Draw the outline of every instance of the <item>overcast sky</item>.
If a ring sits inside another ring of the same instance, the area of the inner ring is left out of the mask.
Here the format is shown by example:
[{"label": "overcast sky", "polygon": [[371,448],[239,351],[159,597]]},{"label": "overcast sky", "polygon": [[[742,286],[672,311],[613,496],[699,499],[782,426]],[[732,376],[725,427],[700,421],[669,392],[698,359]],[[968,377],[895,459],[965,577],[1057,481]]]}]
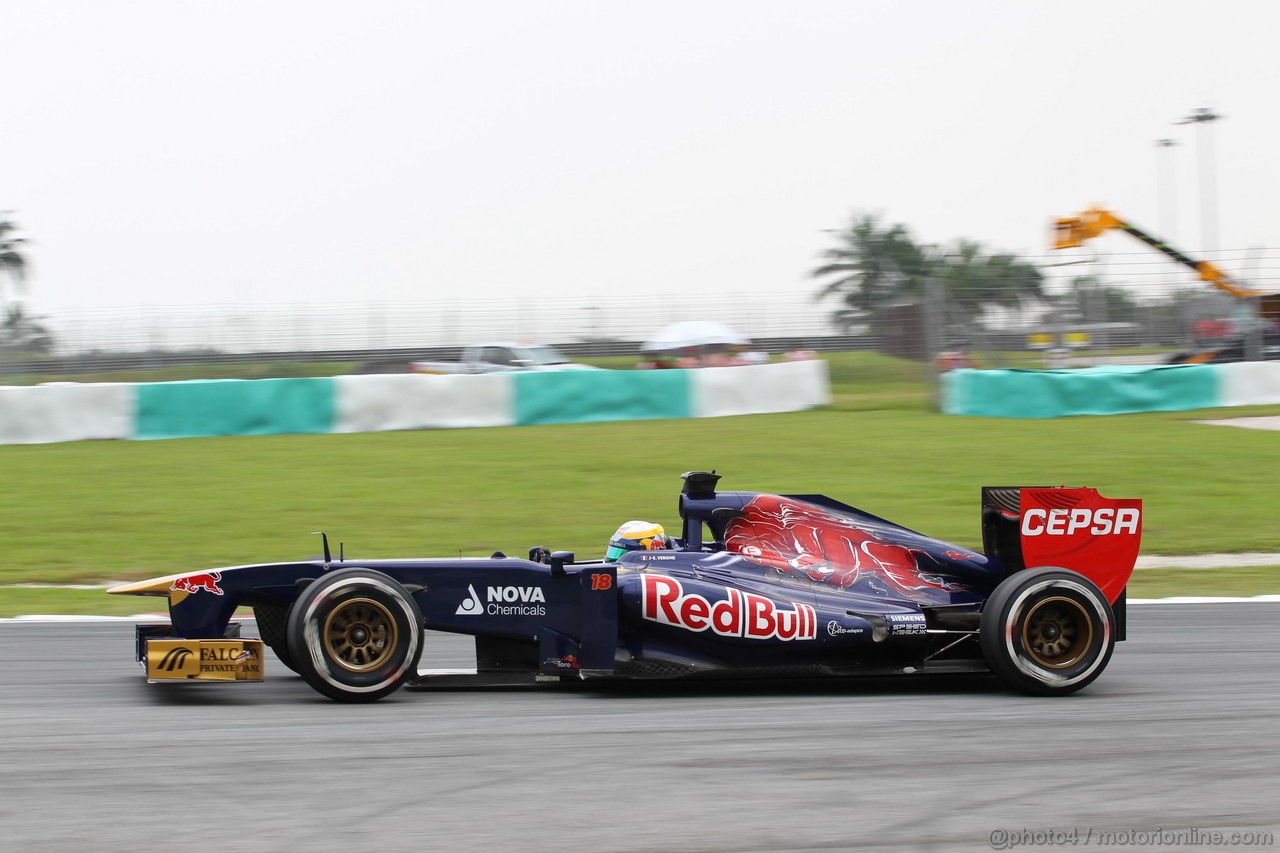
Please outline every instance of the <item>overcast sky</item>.
[{"label": "overcast sky", "polygon": [[[30,241],[32,303],[40,310],[108,305],[428,299],[537,293],[588,298],[618,293],[814,291],[808,272],[836,229],[857,212],[876,212],[933,243],[965,236],[999,249],[1044,255],[1049,221],[1099,202],[1156,231],[1169,230],[1189,252],[1202,248],[1196,128],[1171,124],[1201,106],[1226,116],[1213,125],[1220,249],[1274,246],[1280,237],[1280,62],[1276,55],[1280,5],[1266,2],[890,2],[695,2],[332,2],[0,1],[0,201]],[[1159,138],[1174,138],[1176,222],[1159,200]],[[1114,234],[1104,248],[1141,251]]]}]

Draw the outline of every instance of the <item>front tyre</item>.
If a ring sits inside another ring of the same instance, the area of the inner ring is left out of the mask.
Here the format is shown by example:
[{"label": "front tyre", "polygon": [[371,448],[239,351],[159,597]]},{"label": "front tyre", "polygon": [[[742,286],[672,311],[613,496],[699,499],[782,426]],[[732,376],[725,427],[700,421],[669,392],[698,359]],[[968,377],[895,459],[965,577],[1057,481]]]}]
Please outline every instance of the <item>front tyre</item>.
[{"label": "front tyre", "polygon": [[1001,582],[983,608],[980,627],[980,645],[989,668],[1006,683],[1022,691],[1042,695],[1066,695],[1085,687],[1100,675],[1111,657],[1115,642],[1115,619],[1110,605],[1098,587],[1078,572],[1048,567],[1017,572]]},{"label": "front tyre", "polygon": [[400,584],[381,572],[363,568],[349,568],[326,574],[306,588],[290,610],[287,628],[287,645],[297,671],[315,690],[335,700],[351,702],[373,702],[393,692],[415,674],[423,648],[422,616],[416,602]]}]

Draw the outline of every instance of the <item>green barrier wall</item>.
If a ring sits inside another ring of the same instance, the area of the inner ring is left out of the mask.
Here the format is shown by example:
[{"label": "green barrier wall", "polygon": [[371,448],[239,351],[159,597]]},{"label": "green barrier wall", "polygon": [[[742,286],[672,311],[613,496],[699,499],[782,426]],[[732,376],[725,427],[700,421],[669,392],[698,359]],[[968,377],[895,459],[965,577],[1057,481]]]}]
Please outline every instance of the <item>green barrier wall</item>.
[{"label": "green barrier wall", "polygon": [[1059,371],[1007,370],[956,370],[943,375],[943,411],[947,414],[1013,418],[1051,418],[1072,415],[1099,415],[1153,411],[1174,411],[1219,406],[1218,369],[1212,365],[1178,365],[1174,366],[1111,366]]},{"label": "green barrier wall", "polygon": [[335,407],[334,381],[329,378],[301,378],[296,379],[228,380],[200,380],[180,382],[142,383],[137,385],[137,412],[134,439],[162,439],[183,437],[307,433],[327,433],[332,431]]},{"label": "green barrier wall", "polygon": [[691,390],[687,370],[613,371],[564,371],[515,374],[516,424],[522,425],[672,418],[688,418],[692,416]]}]

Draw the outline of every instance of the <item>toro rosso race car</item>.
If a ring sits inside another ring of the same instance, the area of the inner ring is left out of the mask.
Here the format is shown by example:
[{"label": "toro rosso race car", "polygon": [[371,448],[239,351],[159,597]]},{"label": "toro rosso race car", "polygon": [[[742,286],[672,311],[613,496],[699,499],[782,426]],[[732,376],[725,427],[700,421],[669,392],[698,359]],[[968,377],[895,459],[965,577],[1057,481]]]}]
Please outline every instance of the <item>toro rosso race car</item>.
[{"label": "toro rosso race car", "polygon": [[[134,583],[112,589],[111,593],[167,596],[171,622],[136,626],[136,654],[150,681],[262,681],[265,646],[320,693],[341,701],[374,701],[407,684],[423,685],[446,674],[418,670],[427,631],[474,635],[477,667],[464,676],[487,683],[571,679],[675,679],[705,677],[832,676],[992,672],[1012,687],[1037,694],[1070,694],[1098,678],[1125,632],[1125,592],[1141,539],[1141,501],[1106,499],[1090,488],[988,487],[982,489],[982,553],[939,541],[825,496],[718,491],[715,472],[689,472],[680,495],[681,536],[644,539],[645,549],[610,551],[611,559],[576,562],[573,553],[533,547],[527,560],[496,553],[487,558],[375,560],[333,559],[326,537],[323,557],[299,562],[237,566]],[[261,638],[241,638],[233,614],[240,605],[252,607]]]}]

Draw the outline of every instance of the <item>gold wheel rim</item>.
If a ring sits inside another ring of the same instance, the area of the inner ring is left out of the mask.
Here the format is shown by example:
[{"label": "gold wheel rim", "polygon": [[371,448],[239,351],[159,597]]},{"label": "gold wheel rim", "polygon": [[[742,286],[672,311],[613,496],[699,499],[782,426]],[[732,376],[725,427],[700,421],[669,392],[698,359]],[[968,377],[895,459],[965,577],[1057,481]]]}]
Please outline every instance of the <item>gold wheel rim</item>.
[{"label": "gold wheel rim", "polygon": [[357,598],[342,602],[326,618],[322,636],[326,656],[348,671],[360,673],[374,670],[385,664],[397,646],[398,632],[392,613],[385,605],[368,598]]},{"label": "gold wheel rim", "polygon": [[1071,598],[1055,596],[1038,601],[1027,614],[1022,633],[1023,645],[1031,659],[1038,665],[1050,669],[1064,669],[1079,663],[1085,656],[1092,645],[1094,631],[1093,622],[1084,606]]}]

